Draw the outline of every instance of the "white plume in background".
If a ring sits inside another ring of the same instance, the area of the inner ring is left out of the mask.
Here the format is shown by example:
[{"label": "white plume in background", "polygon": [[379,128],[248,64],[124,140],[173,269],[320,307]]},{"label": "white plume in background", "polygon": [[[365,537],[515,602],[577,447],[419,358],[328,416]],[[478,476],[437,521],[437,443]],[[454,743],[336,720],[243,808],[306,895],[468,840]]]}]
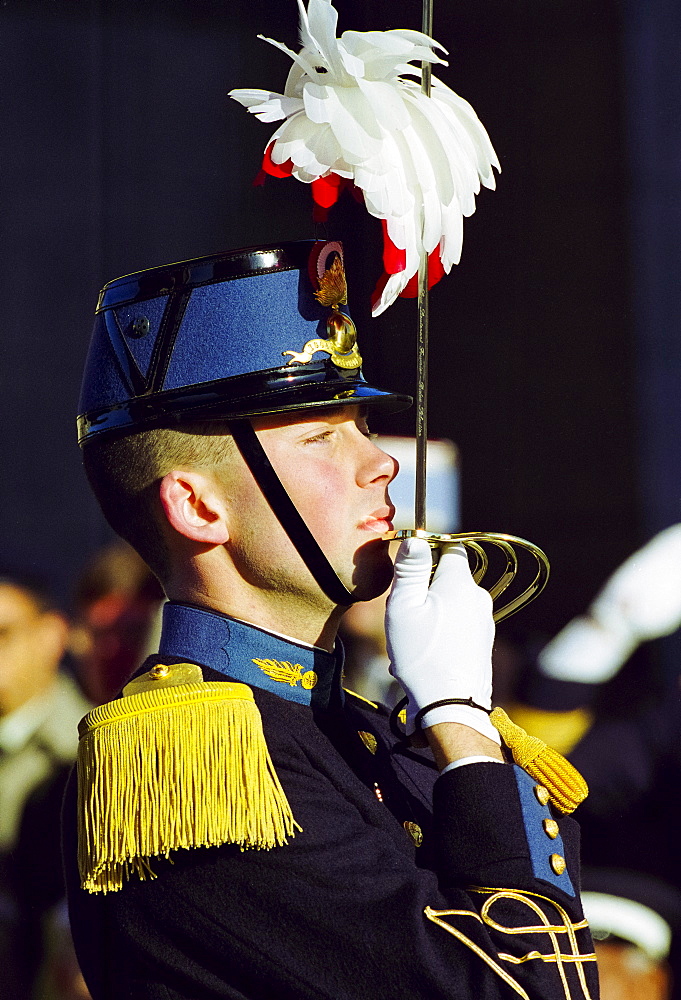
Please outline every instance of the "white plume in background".
[{"label": "white plume in background", "polygon": [[369,214],[384,222],[385,274],[376,289],[373,312],[380,315],[400,294],[415,294],[419,264],[429,257],[429,281],[431,285],[460,260],[464,217],[473,214],[480,184],[495,189],[494,167],[501,168],[486,131],[469,104],[434,77],[430,98],[420,90],[421,68],[410,65],[413,61],[446,64],[435,52],[444,48],[421,32],[404,29],[365,32],[347,31],[336,39],[337,13],[329,0],[309,0],[308,8],[299,0],[301,51],[297,54],[278,41],[258,36],[288,54],[293,61],[283,94],[243,88],[229,94],[265,123],[286,119],[270,139],[263,162],[263,171],[280,177],[291,176],[311,185],[314,200],[323,211],[335,203],[344,186],[353,185],[361,191]]}]

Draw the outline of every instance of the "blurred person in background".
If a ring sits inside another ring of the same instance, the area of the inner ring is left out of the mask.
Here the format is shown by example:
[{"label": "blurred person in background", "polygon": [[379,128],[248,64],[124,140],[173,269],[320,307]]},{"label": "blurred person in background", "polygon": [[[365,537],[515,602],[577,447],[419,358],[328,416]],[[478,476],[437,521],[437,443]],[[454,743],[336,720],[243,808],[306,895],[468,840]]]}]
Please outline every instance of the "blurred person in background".
[{"label": "blurred person in background", "polygon": [[[74,596],[76,619],[69,634],[68,647],[81,685],[92,702],[98,704],[110,698],[124,683],[147,652],[155,630],[160,629],[161,588],[148,567],[128,544],[117,540],[96,551],[86,564],[76,585]],[[47,853],[34,857],[36,845],[45,817],[52,826],[54,816],[58,825],[64,786],[77,740],[77,723],[92,705],[82,699],[81,706],[69,724],[72,748],[67,767],[52,780],[38,787],[27,801],[16,850],[23,883],[31,887],[28,895],[32,898],[45,897],[32,927],[26,931],[26,939],[40,943],[40,950],[32,964],[35,971],[32,995],[33,1000],[87,1000],[90,996],[76,959],[65,905],[58,835]],[[52,887],[49,892],[40,891],[43,885]],[[21,993],[11,992],[7,996],[22,997]]]},{"label": "blurred person in background", "polygon": [[160,633],[160,607],[165,597],[156,578],[133,548],[121,540],[116,540],[97,551],[84,568],[75,589],[76,622],[72,634],[70,648],[77,661],[78,674],[82,687],[94,704],[100,704],[114,697],[147,654],[153,643],[155,630]]},{"label": "blurred person in background", "polygon": [[598,962],[601,1000],[670,1000],[672,979],[668,958],[673,946],[677,946],[681,914],[681,894],[670,886],[654,878],[623,869],[606,869],[584,868],[582,874],[583,889],[582,896],[585,915],[589,921]]},{"label": "blurred person in background", "polygon": [[60,667],[67,647],[69,627],[66,617],[56,608],[44,583],[18,571],[0,571],[0,999],[22,1000],[30,997],[43,956],[43,919],[64,894],[60,855],[59,830],[61,801],[66,780],[77,750],[78,722],[91,707],[72,680]]}]

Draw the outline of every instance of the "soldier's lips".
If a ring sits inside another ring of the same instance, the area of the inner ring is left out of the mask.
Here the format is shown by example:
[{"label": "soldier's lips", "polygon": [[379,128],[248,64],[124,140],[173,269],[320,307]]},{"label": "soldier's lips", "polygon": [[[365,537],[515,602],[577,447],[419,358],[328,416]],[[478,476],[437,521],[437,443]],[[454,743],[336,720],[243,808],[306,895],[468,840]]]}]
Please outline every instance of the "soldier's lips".
[{"label": "soldier's lips", "polygon": [[372,532],[381,535],[393,530],[392,518],[395,512],[394,507],[384,507],[374,512],[360,523],[360,529]]}]

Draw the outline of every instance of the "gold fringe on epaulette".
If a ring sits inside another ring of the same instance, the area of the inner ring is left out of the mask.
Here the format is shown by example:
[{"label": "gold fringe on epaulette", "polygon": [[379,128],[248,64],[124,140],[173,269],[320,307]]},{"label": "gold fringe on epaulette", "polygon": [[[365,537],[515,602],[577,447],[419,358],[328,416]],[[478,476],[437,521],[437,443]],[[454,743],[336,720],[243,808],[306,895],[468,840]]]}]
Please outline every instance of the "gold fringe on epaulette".
[{"label": "gold fringe on epaulette", "polygon": [[540,739],[529,735],[519,726],[512,722],[504,710],[497,707],[491,712],[490,719],[511,752],[515,763],[522,768],[532,777],[546,787],[556,808],[563,813],[570,813],[588,796],[588,785],[582,776],[567,759]]},{"label": "gold fringe on epaulette", "polygon": [[239,683],[202,681],[135,693],[92,710],[80,723],[78,759],[78,857],[82,888],[90,892],[117,891],[134,871],[140,878],[154,877],[149,861],[177,849],[227,844],[265,849],[284,844],[297,826],[268,752],[259,711],[249,687]]}]

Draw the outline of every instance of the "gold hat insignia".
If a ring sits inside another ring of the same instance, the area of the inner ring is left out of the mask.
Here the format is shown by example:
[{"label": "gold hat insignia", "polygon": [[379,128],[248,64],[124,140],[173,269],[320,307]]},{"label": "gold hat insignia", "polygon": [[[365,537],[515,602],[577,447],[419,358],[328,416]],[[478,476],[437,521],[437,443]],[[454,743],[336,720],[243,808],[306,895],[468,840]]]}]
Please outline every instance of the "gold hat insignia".
[{"label": "gold hat insignia", "polygon": [[[307,342],[301,352],[289,350],[282,352],[283,356],[290,355],[291,359],[287,364],[306,364],[310,362],[317,351],[330,354],[330,359],[338,368],[355,369],[361,367],[362,360],[357,347],[357,333],[354,324],[350,318],[339,310],[339,306],[347,304],[347,283],[344,268],[342,245],[336,241],[316,245],[311,254],[310,265],[311,278],[319,285],[313,295],[323,307],[333,310],[327,320],[327,339],[314,339]],[[326,266],[329,258],[334,255],[330,266]]]}]

